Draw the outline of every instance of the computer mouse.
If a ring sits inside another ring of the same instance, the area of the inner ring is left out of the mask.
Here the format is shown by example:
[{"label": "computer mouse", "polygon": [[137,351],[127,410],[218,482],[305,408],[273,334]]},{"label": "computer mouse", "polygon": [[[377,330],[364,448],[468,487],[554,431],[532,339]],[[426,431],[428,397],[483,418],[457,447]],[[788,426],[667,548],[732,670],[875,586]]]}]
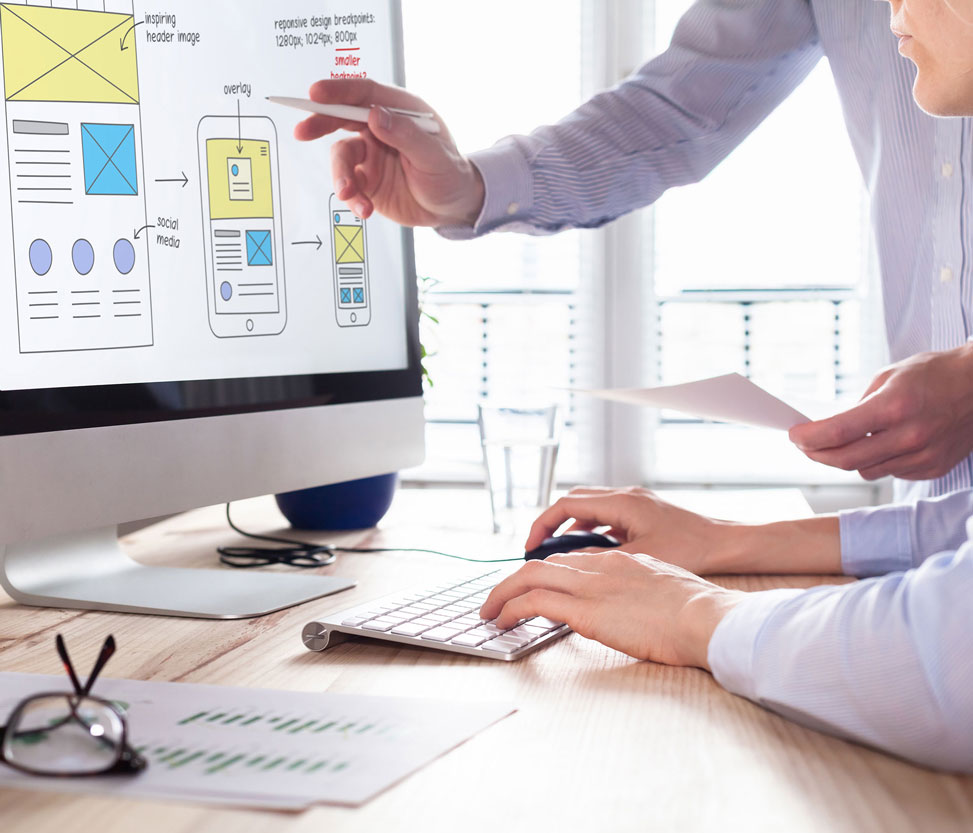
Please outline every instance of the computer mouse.
[{"label": "computer mouse", "polygon": [[590,547],[609,548],[619,547],[620,542],[611,536],[591,531],[577,530],[571,530],[559,535],[547,538],[537,547],[525,553],[525,560],[545,559],[552,554],[570,552]]}]

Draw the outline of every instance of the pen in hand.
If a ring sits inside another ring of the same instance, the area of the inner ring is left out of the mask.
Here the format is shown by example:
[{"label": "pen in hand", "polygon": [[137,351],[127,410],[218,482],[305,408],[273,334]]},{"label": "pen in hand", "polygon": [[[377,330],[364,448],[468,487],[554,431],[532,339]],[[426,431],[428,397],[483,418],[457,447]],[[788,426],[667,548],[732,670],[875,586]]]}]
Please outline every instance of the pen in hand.
[{"label": "pen in hand", "polygon": [[[372,108],[340,104],[324,104],[301,98],[268,96],[267,100],[273,103],[309,112],[363,123],[367,123],[369,114]],[[409,117],[421,130],[431,134],[439,134],[440,126],[431,113],[424,113],[411,111],[399,108],[387,107],[390,112]]]}]

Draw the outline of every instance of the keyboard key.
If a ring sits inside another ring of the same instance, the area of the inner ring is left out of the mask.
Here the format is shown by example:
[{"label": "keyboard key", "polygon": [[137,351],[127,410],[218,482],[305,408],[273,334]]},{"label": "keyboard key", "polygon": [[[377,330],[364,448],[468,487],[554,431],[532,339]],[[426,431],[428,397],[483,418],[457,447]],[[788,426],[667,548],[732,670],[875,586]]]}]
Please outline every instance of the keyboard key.
[{"label": "keyboard key", "polygon": [[523,646],[515,641],[506,640],[501,637],[485,642],[481,645],[481,649],[486,650],[509,654],[514,652]]},{"label": "keyboard key", "polygon": [[446,613],[439,611],[433,611],[425,614],[423,618],[434,620],[438,622],[446,622],[456,618],[453,614]]},{"label": "keyboard key", "polygon": [[459,629],[447,627],[437,627],[423,633],[421,638],[433,641],[442,642],[447,642],[462,633]]},{"label": "keyboard key", "polygon": [[525,623],[535,627],[540,627],[545,628],[547,632],[561,626],[563,623],[553,621],[544,617],[536,617],[525,621]]},{"label": "keyboard key", "polygon": [[410,616],[421,616],[426,612],[425,609],[413,606],[410,605],[397,610],[396,613]]},{"label": "keyboard key", "polygon": [[393,620],[383,619],[373,619],[361,625],[363,629],[383,632],[387,632],[400,623]]},{"label": "keyboard key", "polygon": [[391,630],[391,633],[401,635],[414,637],[430,629],[431,625],[413,621],[399,625]]},{"label": "keyboard key", "polygon": [[352,617],[344,620],[340,623],[345,626],[358,626],[362,624],[367,621],[367,618],[359,616],[360,617]]},{"label": "keyboard key", "polygon": [[511,638],[511,637],[524,640],[524,644],[538,638],[539,634],[535,631],[533,632],[527,629],[527,626],[522,625],[511,630],[505,634],[505,638]]},{"label": "keyboard key", "polygon": [[425,624],[431,627],[437,626],[443,623],[437,620],[425,617],[421,617],[416,619],[412,620],[414,623],[421,624]]},{"label": "keyboard key", "polygon": [[371,609],[361,614],[360,615],[370,619],[378,618],[386,615],[393,608],[381,607]]},{"label": "keyboard key", "polygon": [[516,644],[519,646],[525,645],[534,640],[534,637],[530,636],[516,635],[513,631],[509,631],[499,638]]},{"label": "keyboard key", "polygon": [[471,632],[463,633],[450,640],[450,644],[460,645],[464,646],[473,647],[480,645],[489,638],[484,635],[476,635]]},{"label": "keyboard key", "polygon": [[471,608],[455,604],[451,604],[441,608],[441,611],[445,613],[451,613],[457,615],[464,615],[470,612]]},{"label": "keyboard key", "polygon": [[471,634],[482,635],[486,638],[494,638],[503,634],[505,632],[492,626],[482,625],[474,628],[470,632]]}]

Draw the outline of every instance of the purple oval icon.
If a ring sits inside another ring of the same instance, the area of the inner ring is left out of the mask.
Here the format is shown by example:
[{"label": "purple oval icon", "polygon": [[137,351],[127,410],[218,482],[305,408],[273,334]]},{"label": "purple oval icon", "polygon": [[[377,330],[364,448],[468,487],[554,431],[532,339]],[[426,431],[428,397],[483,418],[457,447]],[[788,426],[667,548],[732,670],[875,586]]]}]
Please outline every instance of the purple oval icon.
[{"label": "purple oval icon", "polygon": [[32,243],[29,249],[29,258],[30,264],[34,272],[40,276],[46,275],[50,269],[52,264],[52,252],[49,244],[44,239],[36,239]]},{"label": "purple oval icon", "polygon": [[93,249],[89,241],[82,239],[78,239],[74,244],[72,248],[72,261],[75,268],[78,273],[83,276],[89,274],[93,267],[95,258]]},{"label": "purple oval icon", "polygon": [[134,267],[136,257],[134,247],[130,241],[126,239],[119,239],[115,244],[113,250],[113,257],[116,268],[122,274],[128,275]]}]

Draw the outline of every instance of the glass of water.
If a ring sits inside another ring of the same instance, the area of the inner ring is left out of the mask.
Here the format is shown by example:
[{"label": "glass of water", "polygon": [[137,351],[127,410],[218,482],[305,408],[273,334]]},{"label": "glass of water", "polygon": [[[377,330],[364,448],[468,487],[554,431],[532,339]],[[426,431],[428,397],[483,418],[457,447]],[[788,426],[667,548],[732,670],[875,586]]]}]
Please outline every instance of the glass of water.
[{"label": "glass of water", "polygon": [[494,533],[525,534],[539,513],[549,505],[559,446],[559,429],[557,405],[551,404],[533,406],[483,403],[478,406],[478,420],[487,487],[490,497]]}]

